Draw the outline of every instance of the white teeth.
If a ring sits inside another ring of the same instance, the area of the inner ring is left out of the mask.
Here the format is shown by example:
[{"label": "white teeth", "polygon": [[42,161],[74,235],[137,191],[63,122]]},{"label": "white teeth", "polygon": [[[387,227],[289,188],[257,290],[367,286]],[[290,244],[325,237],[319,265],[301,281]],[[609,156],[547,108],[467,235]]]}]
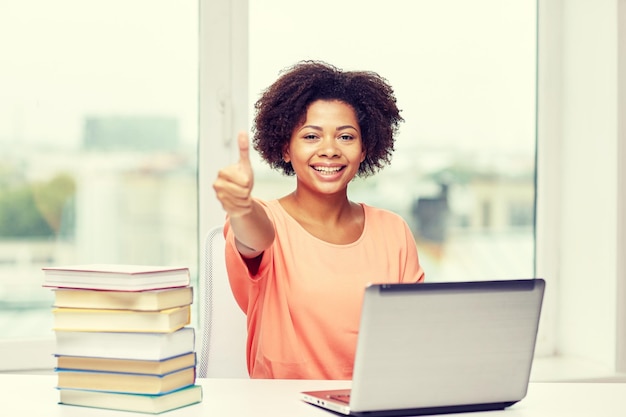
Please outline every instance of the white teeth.
[{"label": "white teeth", "polygon": [[342,168],[340,167],[314,167],[315,170],[322,173],[329,174],[335,173],[339,171]]}]

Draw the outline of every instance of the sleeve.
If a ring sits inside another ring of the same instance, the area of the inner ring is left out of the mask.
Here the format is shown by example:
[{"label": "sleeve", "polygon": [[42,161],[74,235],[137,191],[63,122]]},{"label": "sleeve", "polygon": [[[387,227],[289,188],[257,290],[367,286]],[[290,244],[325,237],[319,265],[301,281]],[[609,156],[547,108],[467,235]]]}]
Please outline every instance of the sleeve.
[{"label": "sleeve", "polygon": [[402,223],[403,223],[405,238],[406,256],[404,274],[402,278],[402,282],[411,283],[423,282],[425,278],[425,273],[420,263],[415,239],[407,223],[403,219]]},{"label": "sleeve", "polygon": [[[256,274],[252,275],[249,270],[243,258],[238,251],[236,246],[234,233],[231,228],[229,219],[227,216],[224,226],[225,250],[225,255],[226,269],[231,289],[238,304],[243,311],[246,312],[249,301],[250,287],[267,275],[273,252],[273,248],[271,247],[263,253],[259,269]],[[260,203],[265,206],[271,219],[271,214],[263,202]]]}]

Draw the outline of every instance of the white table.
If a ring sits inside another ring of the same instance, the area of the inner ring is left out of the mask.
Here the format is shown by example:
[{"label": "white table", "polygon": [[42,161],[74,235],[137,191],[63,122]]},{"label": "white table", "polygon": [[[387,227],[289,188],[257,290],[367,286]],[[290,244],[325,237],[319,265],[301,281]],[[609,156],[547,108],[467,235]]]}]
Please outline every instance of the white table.
[{"label": "white table", "polygon": [[[274,380],[225,379],[199,379],[198,383],[203,386],[204,398],[202,403],[169,412],[161,415],[169,417],[183,417],[200,416],[204,417],[253,416],[300,417],[333,417],[333,414],[299,401],[299,392],[304,390],[342,388],[347,386],[347,382],[337,381]],[[490,412],[455,414],[450,416],[479,417],[592,417],[626,417],[626,383],[531,383],[527,397],[507,410]],[[0,375],[0,416],[90,417],[103,417],[142,416],[142,414],[59,405],[55,375]]]}]

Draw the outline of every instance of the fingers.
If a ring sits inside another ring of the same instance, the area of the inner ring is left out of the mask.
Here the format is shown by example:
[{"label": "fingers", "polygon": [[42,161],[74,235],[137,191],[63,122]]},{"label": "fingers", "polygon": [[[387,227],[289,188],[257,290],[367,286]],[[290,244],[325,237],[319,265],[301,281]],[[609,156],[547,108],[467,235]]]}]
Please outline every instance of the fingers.
[{"label": "fingers", "polygon": [[213,186],[216,196],[221,203],[224,210],[232,216],[239,216],[244,215],[250,212],[252,204],[251,191],[251,181],[246,175],[242,175],[241,168],[238,163],[225,168],[219,171],[218,176]]}]

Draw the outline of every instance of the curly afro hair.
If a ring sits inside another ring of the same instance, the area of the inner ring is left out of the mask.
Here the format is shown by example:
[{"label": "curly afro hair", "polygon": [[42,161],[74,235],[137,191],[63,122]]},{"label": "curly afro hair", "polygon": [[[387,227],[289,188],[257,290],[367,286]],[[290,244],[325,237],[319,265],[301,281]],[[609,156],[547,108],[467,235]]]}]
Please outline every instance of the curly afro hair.
[{"label": "curly afro hair", "polygon": [[292,165],[283,160],[283,154],[290,141],[293,131],[305,120],[307,110],[311,103],[320,100],[338,100],[351,106],[355,111],[359,125],[366,158],[360,165],[357,176],[366,177],[375,173],[390,162],[394,148],[395,136],[403,119],[397,106],[393,90],[386,80],[374,72],[358,71],[344,71],[324,62],[318,61],[302,61],[282,71],[278,79],[262,93],[261,97],[255,104],[255,113],[252,142],[254,147],[271,167],[277,169],[287,175],[295,175]]}]

